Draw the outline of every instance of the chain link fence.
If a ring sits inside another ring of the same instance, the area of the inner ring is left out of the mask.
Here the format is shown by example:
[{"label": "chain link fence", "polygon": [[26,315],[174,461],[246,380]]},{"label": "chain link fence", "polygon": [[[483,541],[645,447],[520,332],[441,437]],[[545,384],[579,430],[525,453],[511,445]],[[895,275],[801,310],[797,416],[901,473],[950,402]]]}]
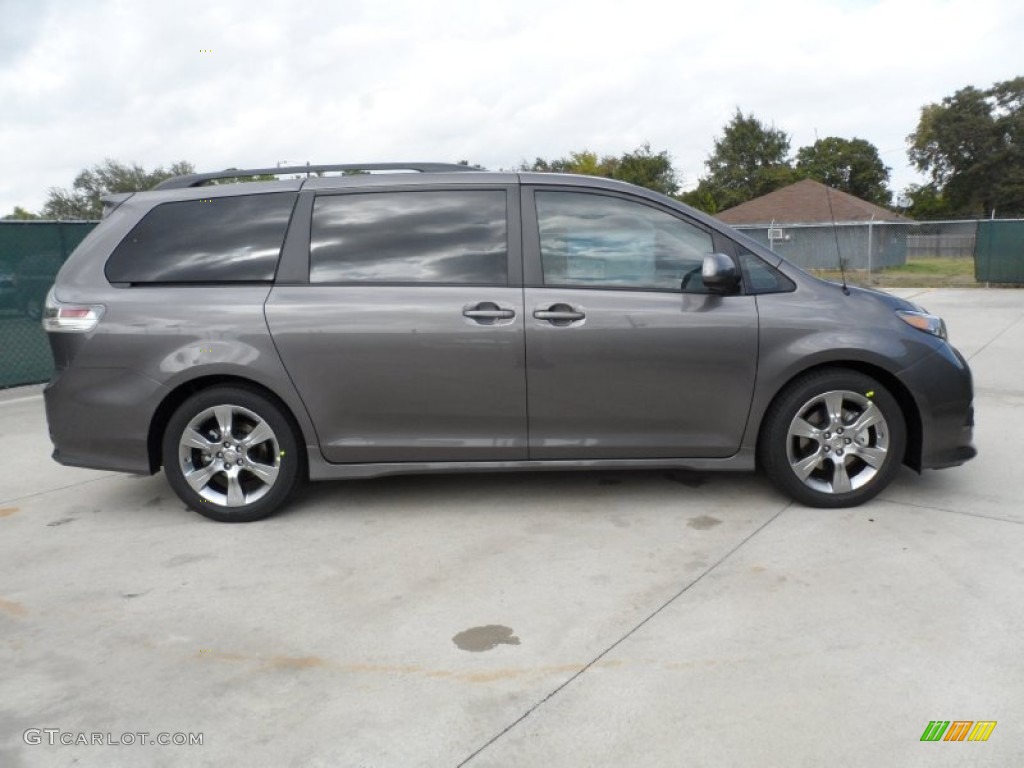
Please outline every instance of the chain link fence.
[{"label": "chain link fence", "polygon": [[924,222],[914,225],[907,233],[907,260],[929,258],[973,258],[977,235],[978,221],[954,221],[950,222]]},{"label": "chain link fence", "polygon": [[972,220],[929,222],[869,222],[756,226],[739,225],[735,227],[801,267],[817,270],[837,270],[841,260],[845,269],[872,273],[918,261],[944,259],[970,261],[975,281],[980,284],[1024,285],[1024,220]]},{"label": "chain link fence", "polygon": [[735,227],[797,265],[809,269],[838,269],[841,260],[846,269],[874,270],[904,264],[907,258],[907,236],[910,225],[902,223],[858,223],[776,225],[750,227],[742,225]]},{"label": "chain link fence", "polygon": [[47,381],[52,375],[53,363],[45,332],[41,329],[40,320],[46,295],[60,267],[71,252],[97,223],[90,222],[1,221],[0,226],[0,388],[4,388]]},{"label": "chain link fence", "polygon": [[978,221],[909,222],[865,222],[760,226],[741,225],[736,228],[799,266],[810,269],[838,269],[840,262],[847,269],[871,272],[903,265],[912,260],[931,258],[973,258],[978,226]]}]

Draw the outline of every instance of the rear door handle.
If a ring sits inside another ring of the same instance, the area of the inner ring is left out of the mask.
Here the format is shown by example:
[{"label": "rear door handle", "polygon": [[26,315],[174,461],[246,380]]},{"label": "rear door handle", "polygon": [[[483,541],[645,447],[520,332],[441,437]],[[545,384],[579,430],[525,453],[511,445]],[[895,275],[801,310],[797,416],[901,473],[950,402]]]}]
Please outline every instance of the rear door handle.
[{"label": "rear door handle", "polygon": [[567,304],[560,303],[551,306],[547,309],[538,309],[533,312],[534,318],[548,321],[555,325],[564,326],[576,321],[585,319],[585,313],[577,310]]},{"label": "rear door handle", "polygon": [[495,302],[481,302],[473,306],[465,307],[462,312],[463,316],[473,319],[482,324],[492,324],[497,320],[515,318],[515,311],[512,309],[499,307]]}]

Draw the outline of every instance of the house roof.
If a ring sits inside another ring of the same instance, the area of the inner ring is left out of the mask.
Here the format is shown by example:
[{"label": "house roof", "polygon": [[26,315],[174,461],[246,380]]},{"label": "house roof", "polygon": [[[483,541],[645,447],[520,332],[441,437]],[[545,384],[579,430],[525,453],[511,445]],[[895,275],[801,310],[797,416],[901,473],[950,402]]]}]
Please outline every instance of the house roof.
[{"label": "house roof", "polygon": [[873,217],[875,221],[907,221],[903,216],[839,190],[829,188],[815,180],[805,179],[718,213],[717,218],[731,225],[755,224],[768,225],[774,222],[778,224],[819,223],[862,221],[869,221]]}]

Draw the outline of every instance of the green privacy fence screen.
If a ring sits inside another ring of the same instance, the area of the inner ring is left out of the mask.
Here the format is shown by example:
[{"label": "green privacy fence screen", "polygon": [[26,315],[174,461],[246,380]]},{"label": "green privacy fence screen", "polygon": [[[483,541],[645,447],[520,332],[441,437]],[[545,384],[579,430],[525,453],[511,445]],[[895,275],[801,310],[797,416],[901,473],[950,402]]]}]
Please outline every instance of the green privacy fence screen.
[{"label": "green privacy fence screen", "polygon": [[975,253],[975,265],[976,281],[984,283],[999,283],[1024,284],[1024,220],[990,221],[979,221]]},{"label": "green privacy fence screen", "polygon": [[46,335],[39,324],[44,300],[58,270],[70,253],[94,226],[96,222],[71,222],[1,221],[0,226],[0,388],[44,382],[52,375],[53,365]]}]

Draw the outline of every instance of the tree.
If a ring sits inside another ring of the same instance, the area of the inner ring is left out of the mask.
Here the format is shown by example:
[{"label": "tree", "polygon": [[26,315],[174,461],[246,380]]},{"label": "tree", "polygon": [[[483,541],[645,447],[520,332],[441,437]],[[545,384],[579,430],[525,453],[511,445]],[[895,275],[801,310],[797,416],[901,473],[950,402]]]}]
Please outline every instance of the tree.
[{"label": "tree", "polygon": [[881,206],[889,206],[893,195],[887,187],[890,171],[883,163],[875,146],[869,142],[860,138],[846,139],[835,137],[826,137],[798,150],[796,158],[796,171],[800,177],[813,179],[834,188]]},{"label": "tree", "polygon": [[520,170],[549,173],[568,173],[599,176],[611,179],[613,157],[607,156],[603,159],[599,159],[596,153],[586,150],[570,152],[567,157],[550,160],[537,157],[532,164],[528,164],[524,161],[520,166]]},{"label": "tree", "polygon": [[600,159],[596,153],[585,150],[571,152],[567,157],[549,160],[537,157],[531,165],[521,164],[521,170],[541,172],[564,173],[599,176],[607,178],[611,178],[613,159],[610,155]]},{"label": "tree", "polygon": [[908,136],[910,160],[917,169],[929,175],[931,187],[946,200],[954,215],[989,215],[995,210],[1005,215],[1024,214],[1024,76],[997,83],[985,91],[969,85],[942,99],[942,103],[923,106],[916,131]]},{"label": "tree", "polygon": [[81,171],[75,178],[71,189],[51,188],[42,212],[44,218],[59,219],[97,219],[101,217],[103,206],[101,197],[107,194],[147,190],[164,180],[174,176],[194,173],[194,168],[190,163],[182,161],[173,164],[167,169],[160,167],[148,172],[136,163],[126,164],[107,158],[103,163]]},{"label": "tree", "polygon": [[701,180],[696,188],[678,195],[678,199],[682,202],[692,207],[712,215],[718,213],[720,209],[713,193],[707,186],[704,180]]},{"label": "tree", "polygon": [[732,119],[724,127],[722,136],[714,140],[714,150],[705,163],[709,174],[701,178],[696,189],[686,195],[685,199],[698,203],[705,209],[724,210],[773,191],[798,180],[787,158],[791,141],[784,131],[765,125],[753,115],[745,115],[738,108]]},{"label": "tree", "polygon": [[624,154],[612,164],[612,177],[668,195],[673,195],[678,191],[679,181],[667,151],[653,153],[649,143],[645,142],[638,149]]},{"label": "tree", "polygon": [[[274,181],[278,180],[278,176],[271,174],[260,174],[256,175],[250,175],[234,176],[218,179],[211,179],[205,183],[212,185],[218,185],[238,183],[266,181]],[[241,169],[232,167],[224,170],[229,171],[237,171]],[[304,178],[304,176],[294,176],[295,179]],[[317,173],[316,176],[322,176],[322,173]],[[195,171],[188,171],[189,174]],[[174,175],[183,175],[181,174],[171,174]]]},{"label": "tree", "polygon": [[543,172],[568,173],[597,176],[625,181],[668,195],[675,194],[679,186],[679,181],[667,151],[653,152],[649,143],[645,142],[636,149],[618,156],[608,155],[601,157],[589,150],[572,152],[566,157],[553,160],[538,158],[530,165],[524,161],[520,166],[520,170]]},{"label": "tree", "polygon": [[11,213],[3,217],[3,220],[36,220],[40,218],[40,216],[16,205]]},{"label": "tree", "polygon": [[910,217],[919,220],[938,220],[954,218],[956,214],[952,209],[948,200],[931,183],[922,185],[910,185],[906,190],[906,195],[910,200],[910,205],[906,212]]}]

